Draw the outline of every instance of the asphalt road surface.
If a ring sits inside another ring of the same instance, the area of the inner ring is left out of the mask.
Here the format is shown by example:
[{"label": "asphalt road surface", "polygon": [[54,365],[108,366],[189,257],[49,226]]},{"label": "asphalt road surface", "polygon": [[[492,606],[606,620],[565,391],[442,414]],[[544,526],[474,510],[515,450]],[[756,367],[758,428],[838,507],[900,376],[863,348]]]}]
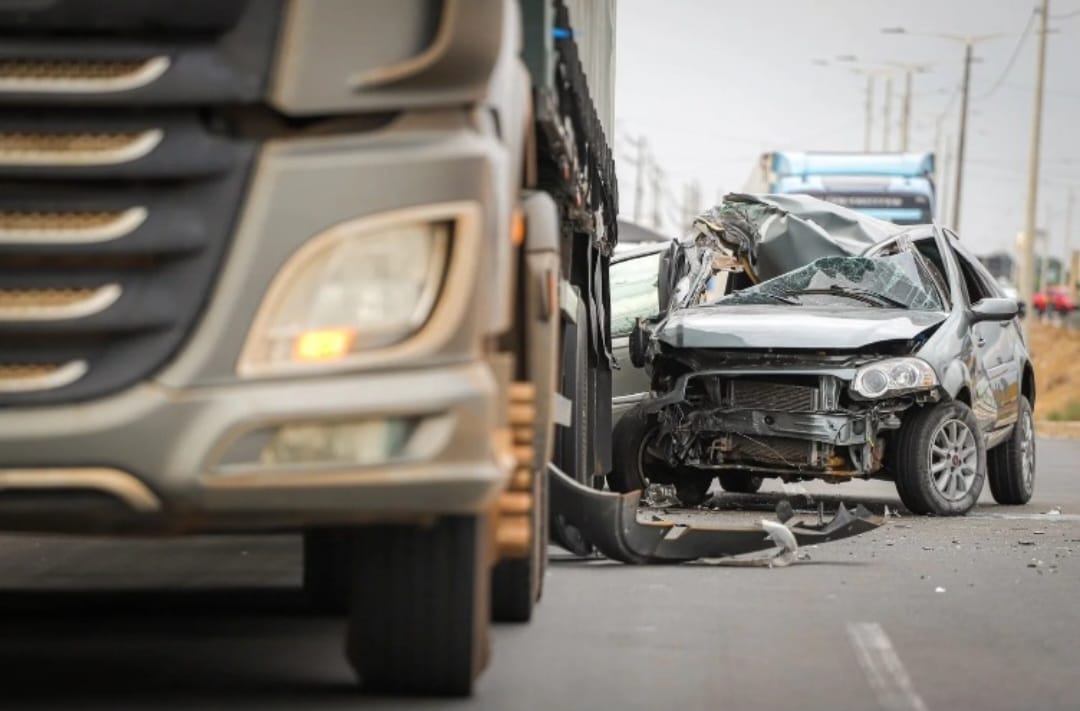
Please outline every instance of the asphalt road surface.
[{"label": "asphalt road surface", "polygon": [[[0,537],[0,709],[280,709],[474,708],[479,709],[882,709],[896,711],[959,709],[1080,709],[1080,472],[1080,442],[1040,441],[1036,498],[1028,507],[995,507],[987,494],[976,513],[966,519],[892,518],[886,528],[860,538],[803,550],[810,558],[781,569],[728,568],[704,564],[662,567],[635,567],[556,556],[545,584],[545,596],[532,625],[496,628],[493,661],[470,700],[395,700],[357,696],[341,652],[342,621],[308,614],[297,591],[301,555],[293,538],[202,539],[172,542]],[[806,486],[815,500],[897,506],[893,489],[885,482],[839,486]],[[729,497],[734,517],[761,517],[779,496]]]}]

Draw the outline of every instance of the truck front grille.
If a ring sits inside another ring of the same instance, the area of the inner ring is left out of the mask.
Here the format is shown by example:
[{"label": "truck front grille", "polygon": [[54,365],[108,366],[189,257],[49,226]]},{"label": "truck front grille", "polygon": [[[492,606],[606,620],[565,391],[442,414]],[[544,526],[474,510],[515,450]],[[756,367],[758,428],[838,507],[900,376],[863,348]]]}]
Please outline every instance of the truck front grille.
[{"label": "truck front grille", "polygon": [[130,0],[52,0],[48,3],[20,4],[20,11],[0,10],[0,406],[35,405],[99,397],[147,378],[169,361],[190,334],[210,294],[239,211],[257,146],[229,118],[239,109],[260,103],[265,95],[282,7],[280,0],[192,0],[182,3],[134,2]]}]

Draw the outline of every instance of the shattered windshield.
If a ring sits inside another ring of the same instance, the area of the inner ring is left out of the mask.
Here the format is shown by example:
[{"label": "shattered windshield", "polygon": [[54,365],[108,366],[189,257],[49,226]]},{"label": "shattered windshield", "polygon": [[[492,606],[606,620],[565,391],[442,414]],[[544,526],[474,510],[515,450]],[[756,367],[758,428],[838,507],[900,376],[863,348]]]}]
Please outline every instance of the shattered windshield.
[{"label": "shattered windshield", "polygon": [[935,288],[922,276],[914,255],[908,252],[877,257],[823,257],[803,267],[715,300],[713,304],[737,305],[746,304],[786,304],[796,306],[805,304],[850,306],[853,301],[872,306],[930,311],[944,311],[943,303]]}]

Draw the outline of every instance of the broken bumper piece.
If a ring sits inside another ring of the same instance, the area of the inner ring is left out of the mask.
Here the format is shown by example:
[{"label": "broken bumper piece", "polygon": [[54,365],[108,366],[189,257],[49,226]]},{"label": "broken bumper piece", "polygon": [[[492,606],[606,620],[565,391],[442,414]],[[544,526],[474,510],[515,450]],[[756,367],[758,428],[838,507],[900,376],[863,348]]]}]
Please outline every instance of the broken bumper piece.
[{"label": "broken bumper piece", "polygon": [[[641,493],[637,491],[621,494],[599,491],[580,484],[554,466],[549,464],[551,505],[606,557],[626,563],[639,564],[685,562],[705,558],[719,558],[775,548],[776,544],[762,527],[756,526],[685,526],[670,521],[640,522],[637,517]],[[799,545],[809,545],[837,540],[865,533],[882,525],[883,519],[872,514],[860,505],[852,512],[842,506],[832,521],[819,525],[811,525],[800,522],[786,524]]]}]

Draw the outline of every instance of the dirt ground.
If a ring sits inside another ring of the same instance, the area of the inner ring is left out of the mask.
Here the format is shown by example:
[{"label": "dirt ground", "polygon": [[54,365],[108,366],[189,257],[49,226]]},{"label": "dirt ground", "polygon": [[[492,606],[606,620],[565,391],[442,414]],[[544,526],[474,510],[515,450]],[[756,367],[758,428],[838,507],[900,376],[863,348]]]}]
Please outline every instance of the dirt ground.
[{"label": "dirt ground", "polygon": [[1080,423],[1049,421],[1052,415],[1064,412],[1071,402],[1074,410],[1080,409],[1080,330],[1064,326],[1035,322],[1031,324],[1031,347],[1036,375],[1036,403],[1035,414],[1042,430],[1054,430],[1057,436],[1073,433],[1080,437]]}]

